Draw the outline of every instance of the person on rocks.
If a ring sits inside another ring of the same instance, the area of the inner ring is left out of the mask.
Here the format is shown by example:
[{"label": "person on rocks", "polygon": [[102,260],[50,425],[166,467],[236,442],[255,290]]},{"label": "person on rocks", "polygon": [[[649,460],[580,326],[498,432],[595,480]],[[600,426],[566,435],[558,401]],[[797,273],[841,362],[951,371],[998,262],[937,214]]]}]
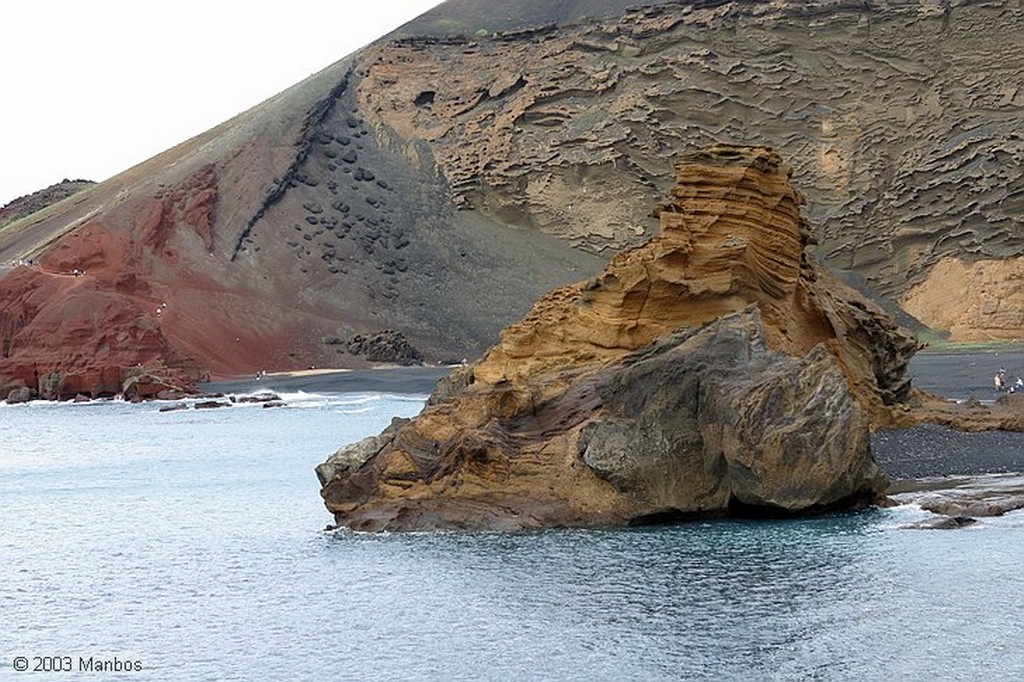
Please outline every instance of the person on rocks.
[{"label": "person on rocks", "polygon": [[1004,380],[1002,374],[996,373],[993,378],[994,386],[996,391],[1002,391],[1004,387]]}]

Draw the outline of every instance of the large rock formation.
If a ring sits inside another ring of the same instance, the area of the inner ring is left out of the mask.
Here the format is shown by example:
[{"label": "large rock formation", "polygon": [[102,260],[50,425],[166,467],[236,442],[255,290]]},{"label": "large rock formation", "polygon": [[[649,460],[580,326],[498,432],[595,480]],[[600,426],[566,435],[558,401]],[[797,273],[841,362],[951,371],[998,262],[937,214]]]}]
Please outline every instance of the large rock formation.
[{"label": "large rock formation", "polygon": [[339,524],[362,530],[619,524],[686,515],[801,513],[871,502],[886,484],[870,453],[869,424],[886,422],[891,406],[907,398],[909,387],[902,374],[917,344],[874,306],[840,283],[805,255],[810,235],[800,213],[801,197],[790,184],[790,171],[769,148],[719,145],[685,157],[676,167],[678,183],[661,211],[661,234],[641,247],[620,252],[597,278],[551,292],[521,321],[505,329],[496,347],[440,386],[423,412],[411,422],[396,421],[381,435],[343,449],[318,468],[323,498]]},{"label": "large rock formation", "polygon": [[[824,0],[815,2],[667,1],[629,9],[635,0],[450,0],[411,24],[243,114],[97,186],[0,228],[0,386],[58,370],[67,377],[112,376],[140,363],[190,374],[247,375],[258,370],[367,365],[367,358],[325,341],[396,330],[429,361],[476,356],[545,290],[598,272],[605,253],[641,243],[657,229],[650,210],[672,178],[674,149],[699,147],[718,139],[752,141],[781,149],[808,194],[822,258],[957,339],[1024,337],[1024,306],[1019,289],[1024,142],[1021,136],[1024,7],[1019,0],[977,2]],[[73,309],[74,332],[52,335],[54,319]],[[32,275],[5,268],[20,259],[34,262]],[[31,307],[22,305],[28,286],[36,293]]]}]

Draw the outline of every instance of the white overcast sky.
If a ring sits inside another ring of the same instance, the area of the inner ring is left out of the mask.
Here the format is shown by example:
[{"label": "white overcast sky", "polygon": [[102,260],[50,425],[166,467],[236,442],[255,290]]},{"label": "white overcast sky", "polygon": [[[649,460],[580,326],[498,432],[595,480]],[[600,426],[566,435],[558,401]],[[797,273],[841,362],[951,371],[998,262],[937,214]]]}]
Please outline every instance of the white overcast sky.
[{"label": "white overcast sky", "polygon": [[16,0],[0,3],[0,205],[66,178],[102,181],[269,98],[440,3],[436,0],[293,0],[286,2],[218,0]]}]

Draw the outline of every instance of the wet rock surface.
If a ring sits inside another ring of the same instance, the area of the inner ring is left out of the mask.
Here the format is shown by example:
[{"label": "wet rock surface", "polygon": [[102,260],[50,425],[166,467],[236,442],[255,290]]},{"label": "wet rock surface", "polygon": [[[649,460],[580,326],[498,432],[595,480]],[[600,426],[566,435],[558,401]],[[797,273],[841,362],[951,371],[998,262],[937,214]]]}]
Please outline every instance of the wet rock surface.
[{"label": "wet rock surface", "polygon": [[969,527],[977,523],[977,519],[971,517],[958,516],[954,517],[942,517],[926,519],[909,525],[904,527],[910,529],[935,530],[952,530]]},{"label": "wet rock surface", "polygon": [[892,499],[899,503],[914,503],[929,512],[954,519],[1000,516],[1013,511],[1024,509],[1024,475],[1017,473],[934,479],[927,478],[905,483],[904,487],[913,489],[891,495]]}]

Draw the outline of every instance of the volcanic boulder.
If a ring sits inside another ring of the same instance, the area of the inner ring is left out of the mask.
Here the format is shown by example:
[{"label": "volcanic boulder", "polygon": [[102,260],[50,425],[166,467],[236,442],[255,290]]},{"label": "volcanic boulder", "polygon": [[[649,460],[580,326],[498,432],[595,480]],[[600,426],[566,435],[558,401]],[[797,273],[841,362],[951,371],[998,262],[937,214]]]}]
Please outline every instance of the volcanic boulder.
[{"label": "volcanic boulder", "polygon": [[402,365],[415,365],[423,363],[423,358],[421,354],[406,338],[402,333],[395,330],[385,330],[372,334],[365,335],[359,334],[352,337],[346,344],[346,348],[351,355],[364,356],[371,362],[384,363],[392,363]]},{"label": "volcanic boulder", "polygon": [[613,525],[696,515],[801,513],[870,503],[886,484],[871,455],[868,434],[871,421],[885,423],[893,405],[905,399],[910,388],[902,375],[917,344],[880,310],[838,282],[804,253],[811,235],[799,212],[803,197],[789,184],[790,169],[768,148],[717,145],[681,158],[671,199],[661,210],[661,234],[641,247],[619,253],[596,279],[552,291],[521,321],[505,329],[498,343],[480,360],[443,383],[417,419],[395,423],[380,436],[342,449],[317,469],[325,502],[338,524],[362,530],[390,530]]}]

